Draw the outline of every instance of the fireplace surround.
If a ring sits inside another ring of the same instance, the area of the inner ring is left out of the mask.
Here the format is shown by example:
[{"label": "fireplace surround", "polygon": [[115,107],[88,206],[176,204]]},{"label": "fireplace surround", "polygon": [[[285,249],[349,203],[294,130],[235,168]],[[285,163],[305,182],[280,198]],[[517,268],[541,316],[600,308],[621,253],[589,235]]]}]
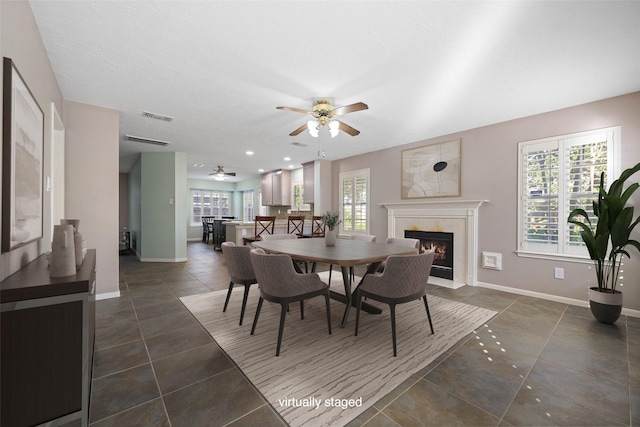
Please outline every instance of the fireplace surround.
[{"label": "fireplace surround", "polygon": [[429,282],[435,284],[452,288],[456,288],[466,285],[477,286],[478,278],[477,279],[479,258],[478,247],[478,216],[480,206],[488,201],[482,200],[428,200],[426,201],[396,202],[380,203],[388,210],[388,237],[404,237],[404,230],[431,231],[446,232],[453,233],[454,257],[453,279],[444,279],[431,276]]}]

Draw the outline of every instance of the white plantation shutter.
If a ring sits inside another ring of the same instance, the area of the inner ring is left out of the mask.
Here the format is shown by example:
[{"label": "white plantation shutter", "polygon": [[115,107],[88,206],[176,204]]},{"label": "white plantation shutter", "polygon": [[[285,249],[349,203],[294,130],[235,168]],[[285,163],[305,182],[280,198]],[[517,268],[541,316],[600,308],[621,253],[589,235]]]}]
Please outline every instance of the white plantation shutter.
[{"label": "white plantation shutter", "polygon": [[[619,131],[617,127],[519,143],[519,251],[546,254],[585,256],[587,252],[579,234],[579,228],[567,223],[567,217],[572,210],[579,207],[592,214],[592,202],[597,199],[601,173],[605,171],[605,177],[612,172],[616,174],[614,162]],[[591,220],[594,225],[596,220],[591,216]]]},{"label": "white plantation shutter", "polygon": [[341,232],[348,234],[360,233],[364,234],[368,234],[368,213],[369,173],[369,169],[354,171],[340,174],[340,192],[341,208],[340,217],[342,220],[340,227]]},{"label": "white plantation shutter", "polygon": [[192,216],[191,220],[192,226],[200,225],[202,222],[202,216],[226,216],[230,215],[231,205],[230,206],[231,193],[225,192],[217,192],[209,190],[191,190],[191,196]]}]

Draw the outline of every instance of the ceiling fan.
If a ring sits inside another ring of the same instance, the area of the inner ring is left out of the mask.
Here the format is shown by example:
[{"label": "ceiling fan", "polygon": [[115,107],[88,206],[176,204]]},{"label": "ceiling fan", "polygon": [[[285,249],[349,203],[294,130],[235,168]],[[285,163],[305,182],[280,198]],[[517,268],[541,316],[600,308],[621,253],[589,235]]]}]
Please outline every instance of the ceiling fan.
[{"label": "ceiling fan", "polygon": [[315,119],[309,121],[289,134],[291,136],[296,136],[306,129],[308,129],[310,134],[315,137],[318,137],[320,126],[328,125],[332,137],[336,136],[340,130],[352,136],[357,136],[360,132],[356,129],[348,125],[341,121],[334,118],[336,116],[340,116],[349,113],[369,109],[365,103],[360,102],[340,107],[334,107],[328,99],[319,99],[311,111],[290,107],[280,106],[275,108],[283,110],[297,112],[310,115]]},{"label": "ceiling fan", "polygon": [[215,176],[221,178],[225,177],[226,176],[236,176],[236,172],[225,172],[223,166],[217,166],[217,169],[213,172],[208,175],[211,176]]}]

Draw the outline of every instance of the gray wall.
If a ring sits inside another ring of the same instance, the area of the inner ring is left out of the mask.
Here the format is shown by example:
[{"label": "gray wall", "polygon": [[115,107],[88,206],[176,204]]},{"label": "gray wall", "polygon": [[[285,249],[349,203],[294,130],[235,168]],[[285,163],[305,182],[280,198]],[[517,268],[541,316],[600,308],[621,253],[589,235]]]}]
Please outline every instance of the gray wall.
[{"label": "gray wall", "polygon": [[[479,281],[489,286],[493,285],[586,301],[588,287],[595,284],[595,276],[589,264],[546,260],[518,257],[515,252],[517,243],[517,142],[613,126],[621,125],[621,166],[624,170],[640,161],[640,92],[485,127],[472,129],[332,162],[332,205],[335,210],[338,206],[338,187],[339,173],[364,168],[371,168],[371,232],[381,240],[387,237],[387,210],[378,203],[400,201],[400,168],[401,150],[461,137],[461,199],[488,200],[480,209],[479,251],[502,252],[503,271],[479,269]],[[624,260],[624,307],[640,311],[640,253],[631,247],[631,260]],[[565,280],[554,279],[554,267],[565,268]],[[631,202],[636,206],[636,217],[640,212],[640,191]],[[636,230],[635,238],[640,240],[640,230]],[[635,176],[632,182],[640,182],[640,176]],[[358,138],[367,138],[364,134]]]},{"label": "gray wall", "polygon": [[[64,119],[62,99],[62,95],[43,44],[28,2],[24,1],[0,1],[0,51],[3,57],[11,58],[19,71],[44,113],[44,152],[43,161],[44,176],[51,175],[51,128],[52,120],[50,104],[55,103],[57,109]],[[9,276],[36,258],[44,252],[44,247],[51,246],[43,242],[51,242],[51,193],[44,191],[43,196],[43,239],[1,255],[0,270],[0,280]]]},{"label": "gray wall", "polygon": [[118,216],[119,186],[118,168],[119,140],[119,113],[115,110],[64,100],[64,110],[66,135],[65,154],[65,213],[67,217],[80,219],[79,229],[86,243],[86,248],[93,248],[97,250],[96,271],[96,293],[101,294],[119,294],[119,220]]},{"label": "gray wall", "polygon": [[166,262],[183,261],[187,260],[186,247],[185,207],[186,203],[186,155],[182,153],[141,153],[141,191],[141,216],[142,220],[139,233],[138,250],[142,261],[162,261]]}]

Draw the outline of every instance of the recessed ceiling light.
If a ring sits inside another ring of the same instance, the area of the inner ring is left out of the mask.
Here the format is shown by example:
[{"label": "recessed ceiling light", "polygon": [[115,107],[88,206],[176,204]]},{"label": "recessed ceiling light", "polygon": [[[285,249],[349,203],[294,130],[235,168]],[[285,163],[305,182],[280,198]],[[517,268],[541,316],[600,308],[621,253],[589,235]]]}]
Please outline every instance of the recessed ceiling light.
[{"label": "recessed ceiling light", "polygon": [[205,166],[204,164],[199,164],[197,163],[193,165],[194,167],[201,168]]},{"label": "recessed ceiling light", "polygon": [[292,159],[289,157],[284,157],[284,161],[289,161]]},{"label": "recessed ceiling light", "polygon": [[249,155],[253,155],[254,153],[255,152],[248,150],[250,151],[246,151],[246,154]]},{"label": "recessed ceiling light", "polygon": [[258,169],[259,172],[264,172],[264,169]]},{"label": "recessed ceiling light", "polygon": [[290,168],[288,169],[292,169],[296,166],[292,165],[287,166]]}]

